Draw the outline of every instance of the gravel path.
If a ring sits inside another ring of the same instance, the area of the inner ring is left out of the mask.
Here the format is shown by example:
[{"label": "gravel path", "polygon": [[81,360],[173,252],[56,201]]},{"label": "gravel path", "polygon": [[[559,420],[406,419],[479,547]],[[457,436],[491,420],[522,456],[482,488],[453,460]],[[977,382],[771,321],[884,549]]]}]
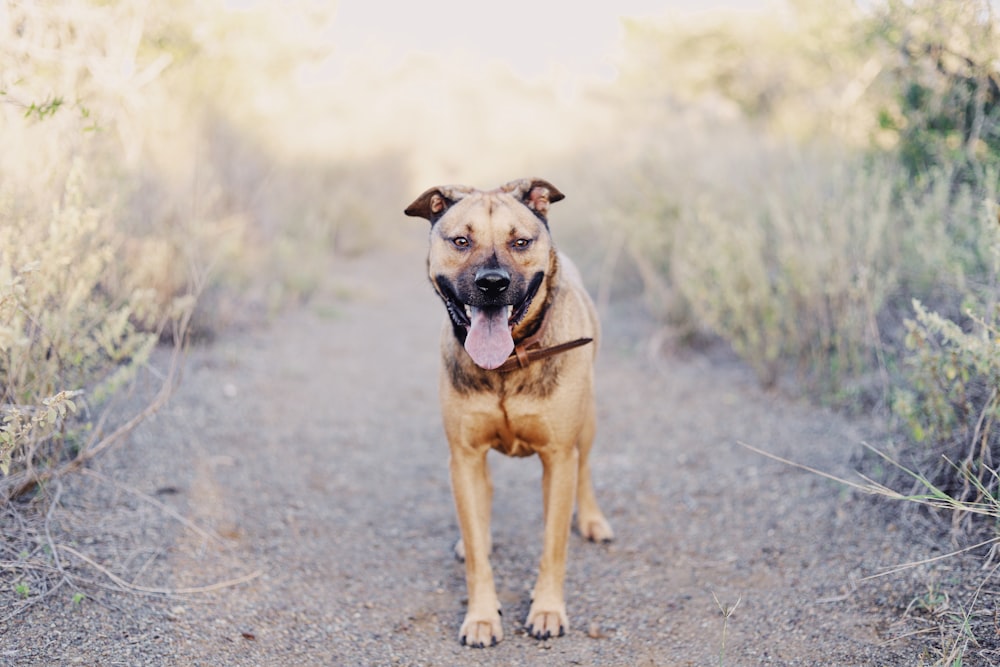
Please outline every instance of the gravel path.
[{"label": "gravel path", "polygon": [[[646,351],[652,325],[623,304],[605,317],[605,338],[598,365],[599,432],[592,460],[597,494],[618,538],[606,547],[571,537],[566,599],[573,628],[565,638],[538,643],[521,629],[541,545],[540,467],[536,459],[511,460],[491,455],[496,487],[493,562],[508,636],[496,649],[475,651],[456,642],[465,597],[462,566],[451,556],[457,530],[448,483],[447,454],[436,398],[437,338],[443,313],[424,276],[423,236],[415,232],[397,247],[335,265],[329,283],[309,305],[262,329],[230,337],[192,352],[181,387],[170,406],[87,472],[63,481],[49,527],[63,567],[91,583],[64,586],[22,612],[0,621],[0,664],[27,665],[861,665],[915,665],[919,648],[886,637],[913,593],[900,577],[856,583],[859,578],[912,556],[910,541],[867,501],[822,478],[757,456],[735,444],[738,439],[823,469],[842,473],[869,432],[830,413],[758,388],[751,373],[724,355],[688,353],[651,360]],[[124,591],[83,556],[133,586],[175,590],[224,584],[209,592],[174,595]],[[725,620],[719,606],[736,609]]]}]

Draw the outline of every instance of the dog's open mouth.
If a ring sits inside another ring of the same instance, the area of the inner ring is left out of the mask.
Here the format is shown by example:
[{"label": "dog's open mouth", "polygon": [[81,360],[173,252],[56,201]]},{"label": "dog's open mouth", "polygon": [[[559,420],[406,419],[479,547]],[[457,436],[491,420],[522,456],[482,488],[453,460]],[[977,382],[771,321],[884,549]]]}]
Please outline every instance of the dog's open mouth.
[{"label": "dog's open mouth", "polygon": [[444,291],[445,301],[453,320],[456,324],[465,328],[467,332],[464,347],[475,363],[482,368],[492,370],[502,365],[514,350],[512,330],[525,316],[532,301],[542,283],[543,273],[538,273],[529,284],[525,297],[515,304],[509,305],[474,305],[462,302],[449,290]]}]

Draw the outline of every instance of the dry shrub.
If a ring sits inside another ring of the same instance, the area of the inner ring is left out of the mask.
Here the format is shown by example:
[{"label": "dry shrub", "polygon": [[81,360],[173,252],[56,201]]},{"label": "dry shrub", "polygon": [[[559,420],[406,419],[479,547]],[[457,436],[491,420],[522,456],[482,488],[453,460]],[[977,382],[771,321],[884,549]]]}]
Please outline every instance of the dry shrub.
[{"label": "dry shrub", "polygon": [[884,68],[867,41],[867,30],[856,7],[847,2],[819,6],[795,5],[782,12],[735,19],[633,23],[629,27],[619,89],[620,132],[602,154],[604,171],[612,174],[607,205],[602,211],[612,251],[621,246],[659,313],[681,337],[702,331],[722,337],[756,370],[763,384],[772,386],[784,372],[795,371],[817,395],[864,394],[883,399],[888,383],[881,345],[879,314],[900,278],[894,242],[903,222],[893,211],[902,171],[889,159],[867,159],[864,148],[876,126],[876,108],[885,96],[870,89]]},{"label": "dry shrub", "polygon": [[[100,429],[90,432],[102,404],[124,386],[148,358],[169,316],[191,306],[174,273],[152,276],[150,269],[170,262],[142,262],[142,258],[124,255],[136,245],[122,224],[130,166],[134,166],[140,143],[134,107],[142,92],[164,70],[165,58],[141,55],[143,16],[139,2],[104,5],[72,0],[55,7],[35,2],[5,3],[0,12],[0,139],[5,149],[0,154],[0,323],[0,411],[3,421],[0,431],[0,502],[45,477],[79,452]],[[146,275],[128,269],[142,264]],[[170,294],[157,299],[157,291]]]},{"label": "dry shrub", "polygon": [[[619,94],[621,132],[599,152],[611,182],[592,176],[609,193],[600,213],[611,253],[625,252],[659,313],[679,331],[707,330],[724,338],[756,371],[766,386],[793,369],[815,394],[842,404],[887,405],[903,353],[904,319],[914,296],[949,318],[958,317],[974,283],[985,275],[988,257],[977,220],[977,208],[991,194],[957,186],[975,172],[984,184],[982,164],[970,169],[997,127],[987,90],[991,75],[975,64],[952,71],[962,50],[985,44],[996,50],[979,3],[916,3],[911,7],[896,2],[862,12],[850,2],[813,6],[798,3],[782,12],[738,20],[630,24]],[[919,68],[924,89],[937,82],[936,95],[957,104],[943,85],[978,91],[979,111],[964,122],[969,136],[963,144],[958,126],[940,140],[955,143],[963,161],[915,173],[905,159],[915,122],[937,116],[910,114],[910,126],[887,127],[883,119],[909,89],[906,76]],[[913,48],[934,45],[922,62],[915,62]],[[910,35],[906,53],[899,54],[901,36]],[[968,30],[953,28],[958,16]]]},{"label": "dry shrub", "polygon": [[702,198],[691,207],[675,260],[675,277],[697,318],[724,337],[753,365],[764,385],[774,384],[784,366],[796,367],[826,392],[838,390],[847,378],[856,377],[870,367],[879,339],[874,317],[893,286],[897,269],[887,249],[887,239],[897,224],[891,212],[892,169],[873,167],[826,152],[813,153],[781,151],[762,156],[765,168],[757,172],[758,198],[736,201],[720,192]]},{"label": "dry shrub", "polygon": [[4,223],[0,228],[0,350],[0,471],[5,476],[0,484],[0,500],[19,487],[39,469],[51,468],[81,444],[83,426],[70,418],[77,413],[86,414],[116,392],[146,362],[158,338],[156,324],[164,313],[155,307],[152,293],[143,289],[120,295],[106,288],[104,281],[121,241],[110,218],[110,211],[88,206],[83,196],[81,161],[70,172],[64,196],[44,220],[17,209],[8,201],[0,210]]},{"label": "dry shrub", "polygon": [[[0,3],[0,269],[0,412],[5,420],[0,448],[4,489],[25,487],[18,480],[73,455],[99,406],[141,366],[158,338],[175,334],[165,323],[193,306],[189,295],[198,293],[194,330],[207,336],[234,324],[257,322],[284,305],[308,297],[323,281],[332,254],[357,251],[371,243],[380,219],[395,219],[404,188],[401,161],[389,152],[349,161],[319,160],[301,89],[296,88],[297,68],[326,55],[317,47],[330,12],[307,1],[241,10],[221,1],[168,3],[67,1],[55,4],[33,1]],[[308,145],[314,151],[305,156],[288,148]]]},{"label": "dry shrub", "polygon": [[905,220],[896,212],[894,201],[902,172],[889,160],[866,159],[819,141],[807,143],[778,139],[754,123],[707,103],[688,111],[634,125],[615,149],[603,152],[602,175],[591,174],[607,194],[598,212],[609,253],[622,252],[630,259],[616,270],[636,273],[656,312],[682,337],[703,331],[721,337],[755,369],[763,385],[773,385],[782,374],[793,371],[819,395],[834,395],[861,377],[867,393],[884,394],[887,380],[879,360],[881,339],[879,315],[887,299],[894,294],[905,258],[895,253]]}]

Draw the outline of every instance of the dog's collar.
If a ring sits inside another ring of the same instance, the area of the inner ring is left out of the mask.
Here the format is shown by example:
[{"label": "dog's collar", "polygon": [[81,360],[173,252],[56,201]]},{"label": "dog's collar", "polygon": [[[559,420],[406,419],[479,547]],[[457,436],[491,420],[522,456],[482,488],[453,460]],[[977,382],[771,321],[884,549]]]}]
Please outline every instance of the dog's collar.
[{"label": "dog's collar", "polygon": [[515,345],[514,350],[508,359],[500,366],[493,370],[501,372],[508,372],[513,370],[526,368],[531,362],[558,354],[592,342],[593,339],[588,337],[580,338],[545,348],[540,347],[541,340],[546,328],[548,320],[547,311],[541,323],[536,332]]}]

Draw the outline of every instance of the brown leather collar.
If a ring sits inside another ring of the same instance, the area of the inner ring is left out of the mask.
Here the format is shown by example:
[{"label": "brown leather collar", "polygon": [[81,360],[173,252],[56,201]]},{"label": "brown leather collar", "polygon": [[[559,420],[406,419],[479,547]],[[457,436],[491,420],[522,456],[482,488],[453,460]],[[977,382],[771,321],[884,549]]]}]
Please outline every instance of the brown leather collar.
[{"label": "brown leather collar", "polygon": [[546,313],[537,331],[532,335],[524,339],[520,343],[516,344],[513,352],[505,362],[494,370],[501,372],[508,372],[513,370],[526,368],[533,361],[549,357],[592,342],[593,338],[580,338],[546,348],[540,348],[540,342],[546,328],[548,318]]}]

